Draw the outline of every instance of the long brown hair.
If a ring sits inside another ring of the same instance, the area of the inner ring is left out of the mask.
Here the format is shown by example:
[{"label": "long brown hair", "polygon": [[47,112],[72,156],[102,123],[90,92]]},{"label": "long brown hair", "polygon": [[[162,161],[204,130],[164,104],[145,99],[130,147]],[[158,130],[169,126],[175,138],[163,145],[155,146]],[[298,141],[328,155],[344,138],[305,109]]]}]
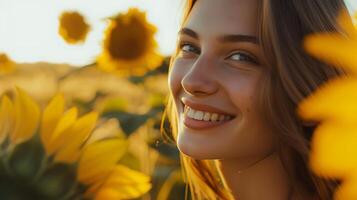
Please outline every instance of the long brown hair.
[{"label": "long brown hair", "polygon": [[[334,190],[338,185],[338,181],[316,176],[308,167],[310,148],[310,141],[314,127],[301,121],[296,112],[297,105],[321,85],[333,77],[344,75],[343,71],[335,68],[319,61],[306,54],[303,48],[303,40],[306,35],[319,32],[341,32],[336,21],[337,16],[341,10],[347,10],[343,0],[260,0],[258,34],[265,59],[265,63],[268,75],[262,82],[262,90],[260,94],[260,107],[263,115],[272,126],[271,128],[278,134],[281,141],[279,151],[279,155],[288,174],[292,185],[302,187],[312,195],[324,200],[332,199]],[[181,160],[186,180],[190,189],[192,199],[233,199],[220,172],[219,167],[216,161],[202,160],[196,160],[181,154]],[[177,113],[173,98],[170,93],[163,120],[168,119],[171,125],[173,139],[176,140],[177,132]],[[187,0],[183,20],[185,21],[196,0]],[[172,60],[176,59],[174,54]]]}]

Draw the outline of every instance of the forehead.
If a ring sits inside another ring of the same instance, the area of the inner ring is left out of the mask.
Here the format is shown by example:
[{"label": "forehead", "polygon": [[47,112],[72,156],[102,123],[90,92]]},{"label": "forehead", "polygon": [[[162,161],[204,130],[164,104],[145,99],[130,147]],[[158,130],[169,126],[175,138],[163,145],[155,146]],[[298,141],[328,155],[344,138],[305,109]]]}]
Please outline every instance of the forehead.
[{"label": "forehead", "polygon": [[244,34],[256,36],[257,34],[258,12],[258,0],[198,0],[193,7],[184,25],[186,27],[191,29],[195,31],[200,35],[211,35],[234,34]]}]

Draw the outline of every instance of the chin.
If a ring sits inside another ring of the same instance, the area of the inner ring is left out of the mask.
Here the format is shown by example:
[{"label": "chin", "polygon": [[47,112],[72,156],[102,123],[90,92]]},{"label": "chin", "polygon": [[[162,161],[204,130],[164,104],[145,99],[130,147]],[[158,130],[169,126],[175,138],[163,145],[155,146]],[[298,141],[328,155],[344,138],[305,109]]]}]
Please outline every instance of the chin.
[{"label": "chin", "polygon": [[213,154],[218,152],[210,152],[210,150],[215,150],[212,148],[210,148],[201,144],[197,144],[191,140],[190,140],[184,136],[179,134],[178,138],[177,139],[177,146],[180,152],[189,157],[199,160],[217,159],[220,157],[217,155],[215,155]]}]

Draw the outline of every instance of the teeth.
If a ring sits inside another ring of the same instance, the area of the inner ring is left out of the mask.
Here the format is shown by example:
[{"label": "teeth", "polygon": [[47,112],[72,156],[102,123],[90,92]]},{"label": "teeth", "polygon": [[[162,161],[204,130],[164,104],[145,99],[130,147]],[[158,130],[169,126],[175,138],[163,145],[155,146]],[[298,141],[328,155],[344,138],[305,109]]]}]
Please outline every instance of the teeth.
[{"label": "teeth", "polygon": [[185,108],[184,112],[187,116],[196,120],[211,121],[215,121],[213,122],[220,121],[226,121],[231,119],[231,117],[227,115],[221,115],[216,113],[202,112],[204,111],[195,110],[187,106],[185,106]]},{"label": "teeth", "polygon": [[210,119],[210,113],[206,112],[205,112],[203,120],[205,121],[209,121]]},{"label": "teeth", "polygon": [[194,117],[194,119],[198,120],[202,120],[204,113],[201,111],[196,111]]},{"label": "teeth", "polygon": [[211,121],[217,121],[218,117],[218,114],[214,113],[211,115]]},{"label": "teeth", "polygon": [[187,114],[190,118],[194,118],[194,114],[196,114],[193,112],[196,112],[192,109],[188,109],[188,113]]}]

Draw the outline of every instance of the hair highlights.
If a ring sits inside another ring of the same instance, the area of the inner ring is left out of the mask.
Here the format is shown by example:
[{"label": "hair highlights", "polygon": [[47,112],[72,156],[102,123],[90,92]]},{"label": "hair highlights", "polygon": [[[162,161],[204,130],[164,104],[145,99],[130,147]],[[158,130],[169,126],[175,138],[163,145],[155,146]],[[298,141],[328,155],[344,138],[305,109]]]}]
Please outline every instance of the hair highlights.
[{"label": "hair highlights", "polygon": [[[279,154],[285,168],[289,175],[291,184],[302,187],[308,192],[324,200],[332,199],[334,189],[335,189],[339,181],[318,177],[310,171],[308,167],[310,147],[310,140],[315,126],[304,123],[297,115],[296,109],[301,100],[308,96],[322,84],[334,77],[344,75],[345,72],[323,63],[306,54],[303,49],[302,42],[306,35],[318,32],[341,32],[336,22],[338,12],[347,8],[342,0],[291,0],[260,0],[260,11],[258,33],[268,76],[262,82],[262,90],[260,94],[260,102],[259,106],[266,119],[278,135],[281,142]],[[196,160],[181,154],[181,160],[186,180],[191,192],[192,199],[233,199],[224,181],[217,162],[206,160]],[[176,140],[177,134],[177,112],[171,94],[167,104],[164,118],[170,121],[173,139]],[[183,20],[186,20],[196,0],[187,0]],[[174,54],[171,61],[176,58]]]}]

